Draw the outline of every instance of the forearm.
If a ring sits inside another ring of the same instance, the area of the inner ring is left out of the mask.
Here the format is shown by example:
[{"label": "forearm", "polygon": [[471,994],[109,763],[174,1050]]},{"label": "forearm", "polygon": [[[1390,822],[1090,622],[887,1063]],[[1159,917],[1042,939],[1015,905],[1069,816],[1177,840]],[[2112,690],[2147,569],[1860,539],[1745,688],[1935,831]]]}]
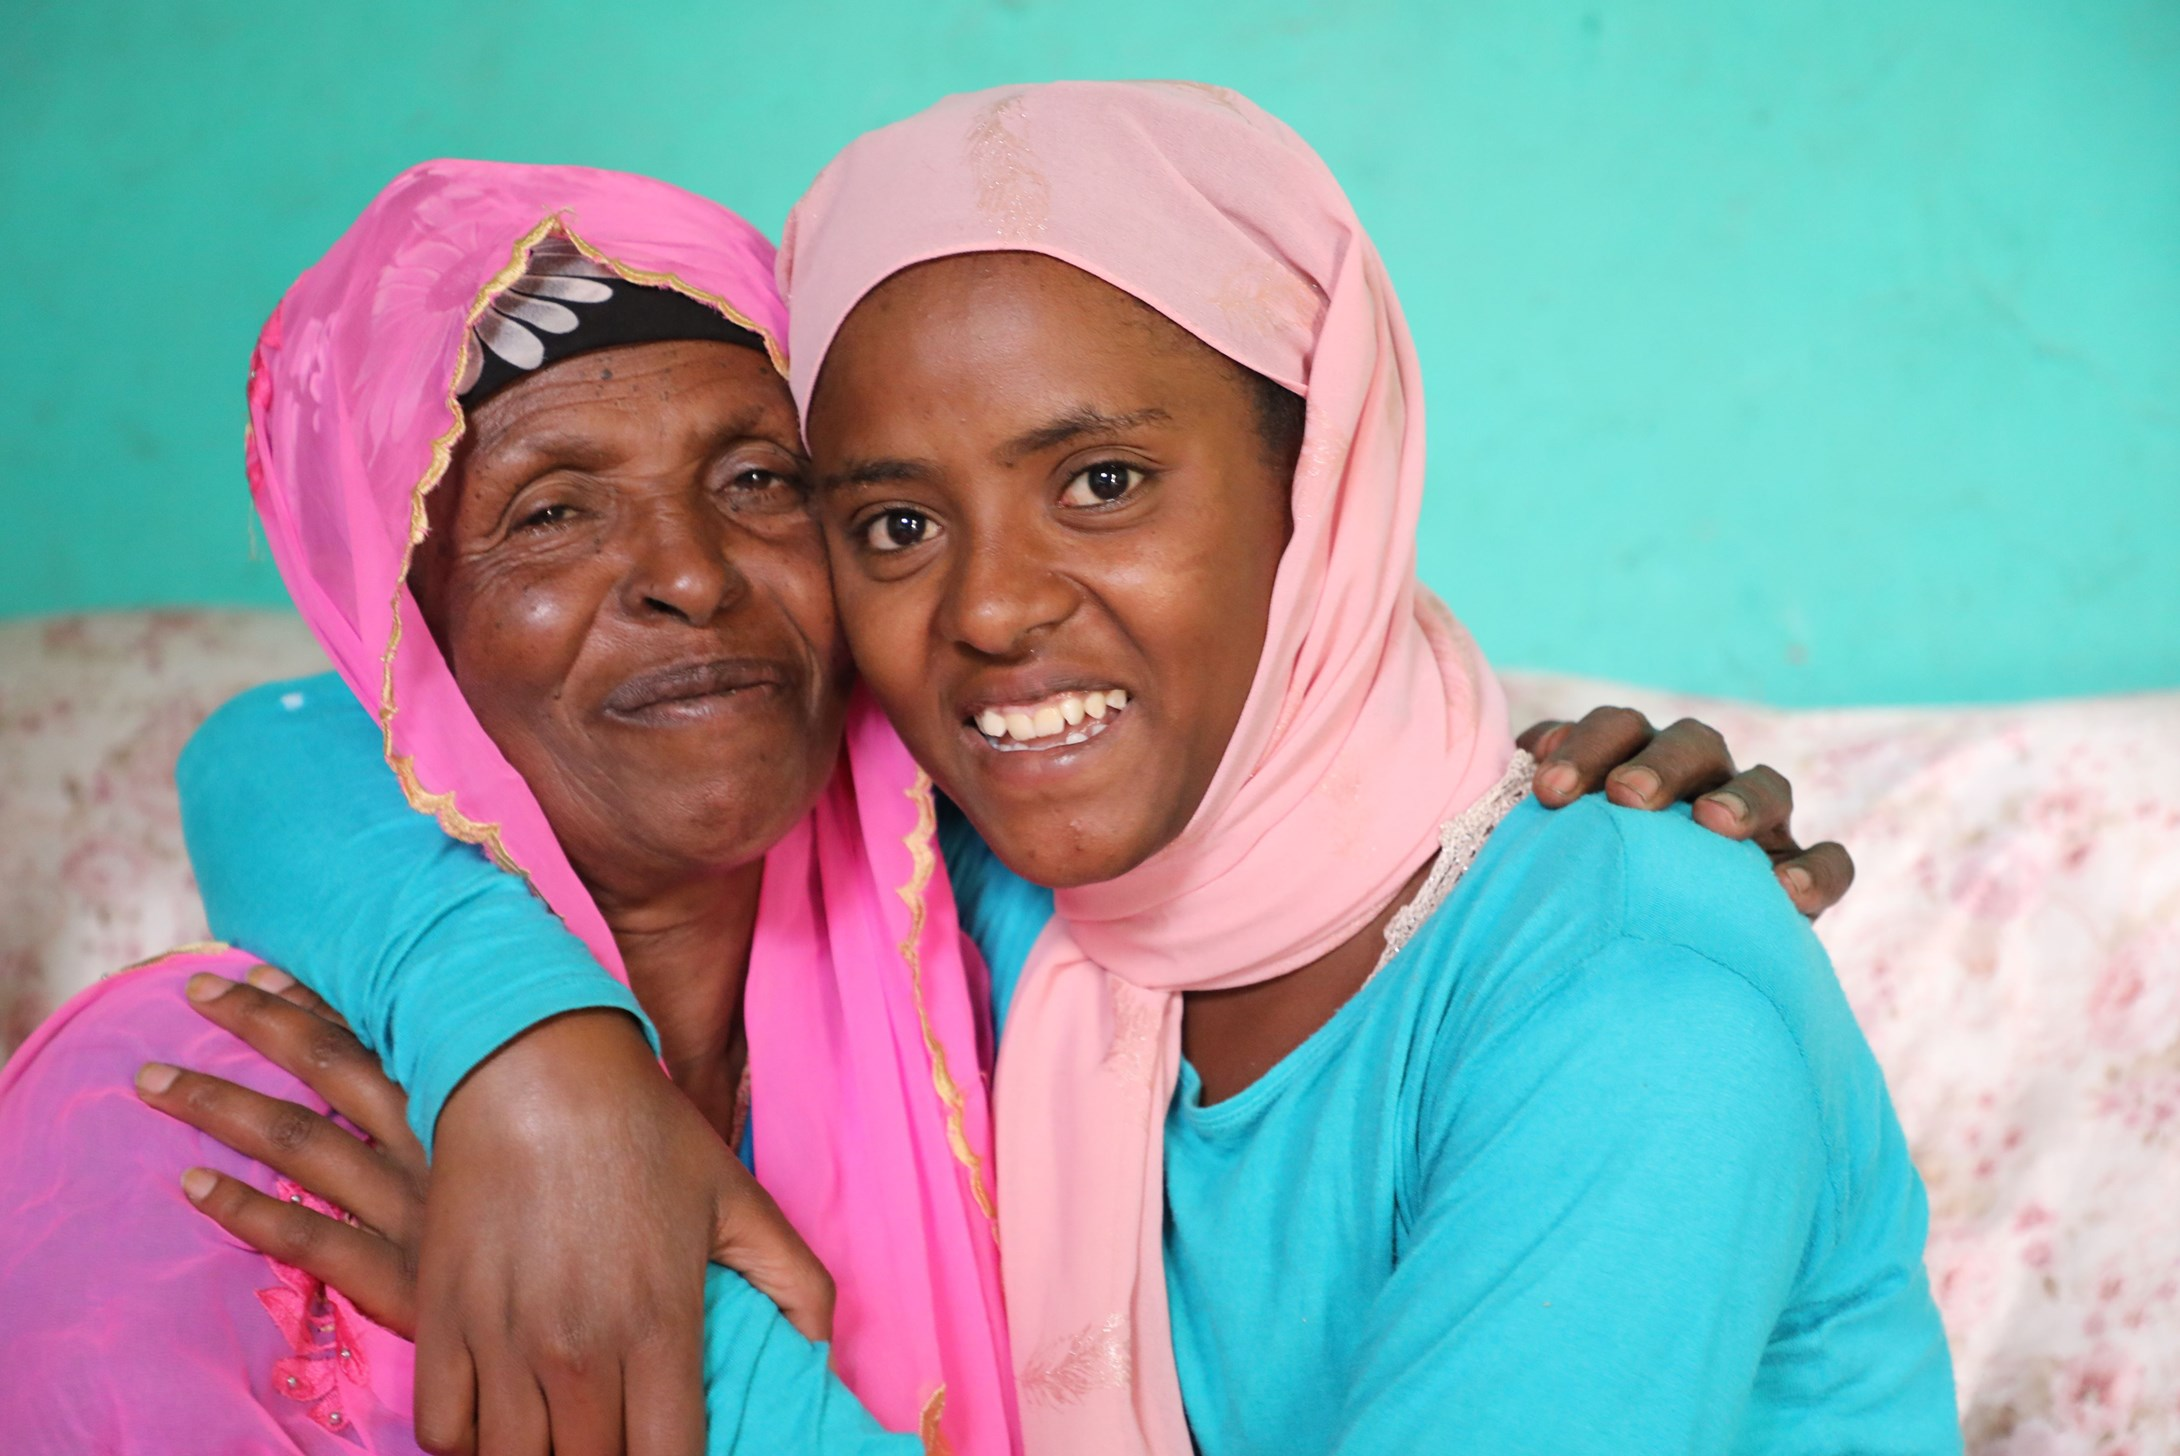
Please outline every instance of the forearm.
[{"label": "forearm", "polygon": [[521,1031],[569,1011],[611,1007],[644,1021],[635,1000],[523,883],[410,807],[382,756],[378,729],[337,678],[329,675],[254,689],[221,708],[189,743],[177,767],[185,836],[214,933],[297,975],[342,1013],[408,1091],[410,1123],[427,1145],[447,1097],[475,1067]]}]

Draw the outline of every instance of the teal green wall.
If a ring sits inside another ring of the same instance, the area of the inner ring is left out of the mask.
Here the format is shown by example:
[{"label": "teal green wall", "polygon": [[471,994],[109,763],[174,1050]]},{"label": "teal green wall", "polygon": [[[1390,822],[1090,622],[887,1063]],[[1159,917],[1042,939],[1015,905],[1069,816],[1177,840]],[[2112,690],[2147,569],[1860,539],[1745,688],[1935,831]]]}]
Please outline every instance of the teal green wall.
[{"label": "teal green wall", "polygon": [[14,3],[0,43],[0,212],[11,257],[0,295],[0,614],[175,602],[278,602],[281,589],[251,528],[240,464],[242,378],[254,330],[279,293],[397,168],[435,154],[578,162],[651,172],[715,196],[775,229],[800,186],[844,140],[952,90],[1054,76],[1177,75],[1233,84],[1294,122],[1341,174],[1389,260],[1425,354],[1435,451],[1423,566],[1500,659],[1795,703],[1998,698],[2180,685],[2180,5],[2171,0],[1589,0],[1258,0],[1211,6],[1181,0],[561,3]]}]

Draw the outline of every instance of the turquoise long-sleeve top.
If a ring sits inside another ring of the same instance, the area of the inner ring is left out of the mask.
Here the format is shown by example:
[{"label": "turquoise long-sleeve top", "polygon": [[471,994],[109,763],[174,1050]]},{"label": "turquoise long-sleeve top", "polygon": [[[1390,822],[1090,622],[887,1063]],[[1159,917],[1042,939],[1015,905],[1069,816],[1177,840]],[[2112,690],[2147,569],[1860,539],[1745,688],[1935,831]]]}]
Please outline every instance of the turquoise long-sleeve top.
[{"label": "turquoise long-sleeve top", "polygon": [[[1208,1107],[1187,1068],[1166,1127],[1166,1267],[1177,1359],[1191,1430],[1205,1456],[1304,1451],[1934,1453],[1960,1450],[1945,1339],[1922,1271],[1925,1201],[1877,1068],[1818,945],[1753,849],[1702,832],[1683,813],[1638,814],[1591,799],[1557,812],[1517,807],[1412,941],[1325,1026],[1245,1092]],[[524,1027],[573,1009],[635,1006],[525,887],[409,809],[383,764],[375,726],[335,678],[258,688],[215,714],[182,757],[183,822],[215,933],[298,973],[345,1013],[411,1092],[411,1117],[423,1135],[462,1076]],[[708,1294],[707,1371],[713,1450],[894,1451],[824,1368],[823,1357],[738,1276],[713,1269]],[[944,817],[941,843],[966,927],[989,961],[1000,1019],[1052,897],[1004,869],[958,816]]]}]

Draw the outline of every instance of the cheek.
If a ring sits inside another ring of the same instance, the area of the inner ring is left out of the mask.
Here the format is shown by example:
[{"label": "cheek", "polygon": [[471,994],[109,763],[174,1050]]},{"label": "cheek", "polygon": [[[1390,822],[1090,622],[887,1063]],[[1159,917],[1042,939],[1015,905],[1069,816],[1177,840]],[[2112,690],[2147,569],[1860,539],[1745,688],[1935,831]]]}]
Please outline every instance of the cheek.
[{"label": "cheek", "polygon": [[1286,537],[1284,508],[1268,510],[1255,481],[1213,479],[1176,504],[1154,530],[1113,551],[1101,592],[1122,629],[1149,662],[1156,677],[1149,686],[1163,701],[1156,717],[1174,738],[1168,766],[1188,782],[1177,797],[1199,794],[1221,762],[1257,675],[1266,636],[1272,591]]},{"label": "cheek", "polygon": [[918,687],[931,681],[926,654],[932,594],[920,576],[897,582],[872,582],[850,562],[842,561],[836,572],[836,600],[842,637],[855,668],[889,716],[906,724],[918,709]]},{"label": "cheek", "polygon": [[452,667],[459,686],[493,738],[506,749],[510,741],[539,738],[551,732],[549,707],[576,669],[603,593],[591,572],[516,569],[456,573],[449,615]]},{"label": "cheek", "polygon": [[845,663],[847,648],[823,544],[813,531],[809,538],[792,541],[765,555],[760,568],[769,591],[779,600],[796,630],[822,662]]},{"label": "cheek", "polygon": [[1108,597],[1130,633],[1178,679],[1172,686],[1200,692],[1213,682],[1254,676],[1268,618],[1271,591],[1284,541],[1283,524],[1239,509],[1232,490],[1205,489],[1180,502],[1150,531],[1115,541],[1104,575]]}]

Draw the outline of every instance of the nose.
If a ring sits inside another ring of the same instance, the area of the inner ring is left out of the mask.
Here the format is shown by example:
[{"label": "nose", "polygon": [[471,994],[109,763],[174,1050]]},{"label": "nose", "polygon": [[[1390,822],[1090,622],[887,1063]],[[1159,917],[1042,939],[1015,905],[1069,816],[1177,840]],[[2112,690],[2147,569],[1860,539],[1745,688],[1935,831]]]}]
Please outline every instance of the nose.
[{"label": "nose", "polygon": [[941,624],[948,637],[982,656],[1005,659],[1022,656],[1071,615],[1081,600],[1079,590],[1038,545],[1019,536],[1001,542],[998,533],[986,532],[984,540],[957,556],[941,608]]},{"label": "nose", "polygon": [[623,586],[623,603],[632,616],[666,615],[698,628],[708,625],[747,591],[747,582],[730,557],[727,527],[707,500],[684,497],[655,503],[633,526],[633,549]]}]

